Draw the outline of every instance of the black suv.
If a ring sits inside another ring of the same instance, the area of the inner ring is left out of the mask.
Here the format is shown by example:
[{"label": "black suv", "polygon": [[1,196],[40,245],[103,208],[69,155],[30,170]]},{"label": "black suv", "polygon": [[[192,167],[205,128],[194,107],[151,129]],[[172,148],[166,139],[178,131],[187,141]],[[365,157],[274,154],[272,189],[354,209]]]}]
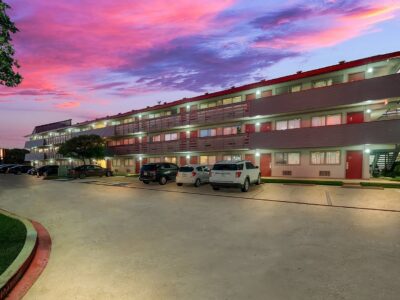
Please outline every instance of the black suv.
[{"label": "black suv", "polygon": [[140,172],[139,180],[146,184],[149,184],[149,182],[159,182],[160,185],[164,185],[170,180],[175,180],[176,176],[178,172],[178,165],[171,163],[162,162],[160,163],[151,163],[143,165]]}]

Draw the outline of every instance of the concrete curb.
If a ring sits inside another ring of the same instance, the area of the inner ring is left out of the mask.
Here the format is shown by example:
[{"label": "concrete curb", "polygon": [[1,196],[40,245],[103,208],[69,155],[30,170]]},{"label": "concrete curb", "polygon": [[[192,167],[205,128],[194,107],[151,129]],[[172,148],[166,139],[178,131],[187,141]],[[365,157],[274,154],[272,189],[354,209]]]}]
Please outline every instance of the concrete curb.
[{"label": "concrete curb", "polygon": [[51,248],[52,243],[51,238],[47,230],[39,223],[32,221],[34,227],[38,234],[37,245],[35,253],[33,258],[28,268],[23,276],[14,287],[7,296],[6,300],[18,300],[23,298],[39,277],[44,270],[48,262],[50,256]]},{"label": "concrete curb", "polygon": [[32,223],[26,219],[17,216],[13,214],[6,211],[1,210],[1,213],[11,218],[17,219],[22,222],[25,226],[27,231],[25,243],[22,249],[16,258],[13,262],[0,276],[0,299],[4,299],[6,296],[17,283],[23,275],[27,269],[34,255],[36,249],[37,243],[37,233]]},{"label": "concrete curb", "polygon": [[39,223],[22,218],[1,209],[0,212],[8,216],[19,220],[24,223],[27,229],[27,236],[25,244],[19,255],[6,271],[0,276],[0,300],[4,299],[13,300],[21,299],[28,291],[43,271],[47,264],[51,250],[51,239],[47,230]]}]

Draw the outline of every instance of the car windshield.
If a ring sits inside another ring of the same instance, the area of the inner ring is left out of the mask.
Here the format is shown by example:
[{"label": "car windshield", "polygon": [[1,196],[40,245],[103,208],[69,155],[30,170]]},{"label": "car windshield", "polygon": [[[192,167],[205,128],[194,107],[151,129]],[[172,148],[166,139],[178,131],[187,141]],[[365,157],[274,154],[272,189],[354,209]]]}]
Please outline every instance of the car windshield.
[{"label": "car windshield", "polygon": [[156,170],[156,165],[143,165],[142,170],[145,171],[152,171]]},{"label": "car windshield", "polygon": [[234,171],[238,170],[238,165],[236,164],[215,164],[212,170],[223,171]]},{"label": "car windshield", "polygon": [[184,167],[180,167],[179,170],[179,172],[192,172],[194,170],[193,167],[185,166]]}]

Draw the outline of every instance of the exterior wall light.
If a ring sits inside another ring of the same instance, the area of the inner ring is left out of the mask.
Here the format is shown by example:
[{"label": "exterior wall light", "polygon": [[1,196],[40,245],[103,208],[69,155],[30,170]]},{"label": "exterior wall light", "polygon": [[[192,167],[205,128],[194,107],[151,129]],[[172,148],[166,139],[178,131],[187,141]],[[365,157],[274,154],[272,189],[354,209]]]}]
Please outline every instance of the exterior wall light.
[{"label": "exterior wall light", "polygon": [[259,126],[260,126],[260,122],[258,122],[254,125]]},{"label": "exterior wall light", "polygon": [[256,95],[260,95],[261,94],[260,90],[257,90],[256,93]]},{"label": "exterior wall light", "polygon": [[142,161],[142,157],[139,157],[139,161]]},{"label": "exterior wall light", "polygon": [[369,153],[372,151],[368,148],[367,149],[366,148],[364,152],[368,154]]},{"label": "exterior wall light", "polygon": [[371,109],[367,109],[366,111],[367,113],[371,113]]},{"label": "exterior wall light", "polygon": [[367,70],[368,73],[372,73],[373,72],[373,68],[371,67],[370,66]]},{"label": "exterior wall light", "polygon": [[186,159],[190,159],[190,155],[186,155]]},{"label": "exterior wall light", "polygon": [[188,134],[190,134],[190,131],[188,130],[185,132]]},{"label": "exterior wall light", "polygon": [[259,157],[260,156],[260,152],[256,152],[255,156],[256,154],[256,157]]}]

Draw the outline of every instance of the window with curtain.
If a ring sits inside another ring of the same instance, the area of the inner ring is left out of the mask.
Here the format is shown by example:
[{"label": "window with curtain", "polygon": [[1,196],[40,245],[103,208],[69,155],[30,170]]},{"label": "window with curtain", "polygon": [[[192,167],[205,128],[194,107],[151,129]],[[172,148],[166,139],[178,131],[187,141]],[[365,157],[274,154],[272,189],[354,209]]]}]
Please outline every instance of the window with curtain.
[{"label": "window with curtain", "polygon": [[301,120],[299,119],[291,119],[293,120],[289,120],[288,123],[288,129],[291,129],[300,128],[300,124]]},{"label": "window with curtain", "polygon": [[325,152],[311,152],[311,164],[316,165],[324,164],[325,162]]},{"label": "window with curtain", "polygon": [[300,163],[300,153],[296,152],[279,152],[275,153],[275,163],[281,165],[299,165]]},{"label": "window with curtain", "polygon": [[152,141],[155,142],[160,142],[161,140],[161,135],[156,135],[152,137]]},{"label": "window with curtain", "polygon": [[315,117],[312,117],[312,127],[326,126],[325,125],[325,116],[319,116]]},{"label": "window with curtain", "polygon": [[314,152],[311,152],[311,164],[314,165],[321,165],[325,164],[330,165],[335,165],[340,164],[340,151],[318,151]]},{"label": "window with curtain", "polygon": [[328,115],[326,118],[326,125],[340,125],[341,123],[341,114],[337,114],[335,115]]},{"label": "window with curtain", "polygon": [[168,133],[166,134],[165,135],[165,141],[177,140],[178,138],[178,134],[176,133]]},{"label": "window with curtain", "polygon": [[282,121],[277,121],[276,124],[276,130],[284,130],[288,129],[288,125],[286,120]]}]

